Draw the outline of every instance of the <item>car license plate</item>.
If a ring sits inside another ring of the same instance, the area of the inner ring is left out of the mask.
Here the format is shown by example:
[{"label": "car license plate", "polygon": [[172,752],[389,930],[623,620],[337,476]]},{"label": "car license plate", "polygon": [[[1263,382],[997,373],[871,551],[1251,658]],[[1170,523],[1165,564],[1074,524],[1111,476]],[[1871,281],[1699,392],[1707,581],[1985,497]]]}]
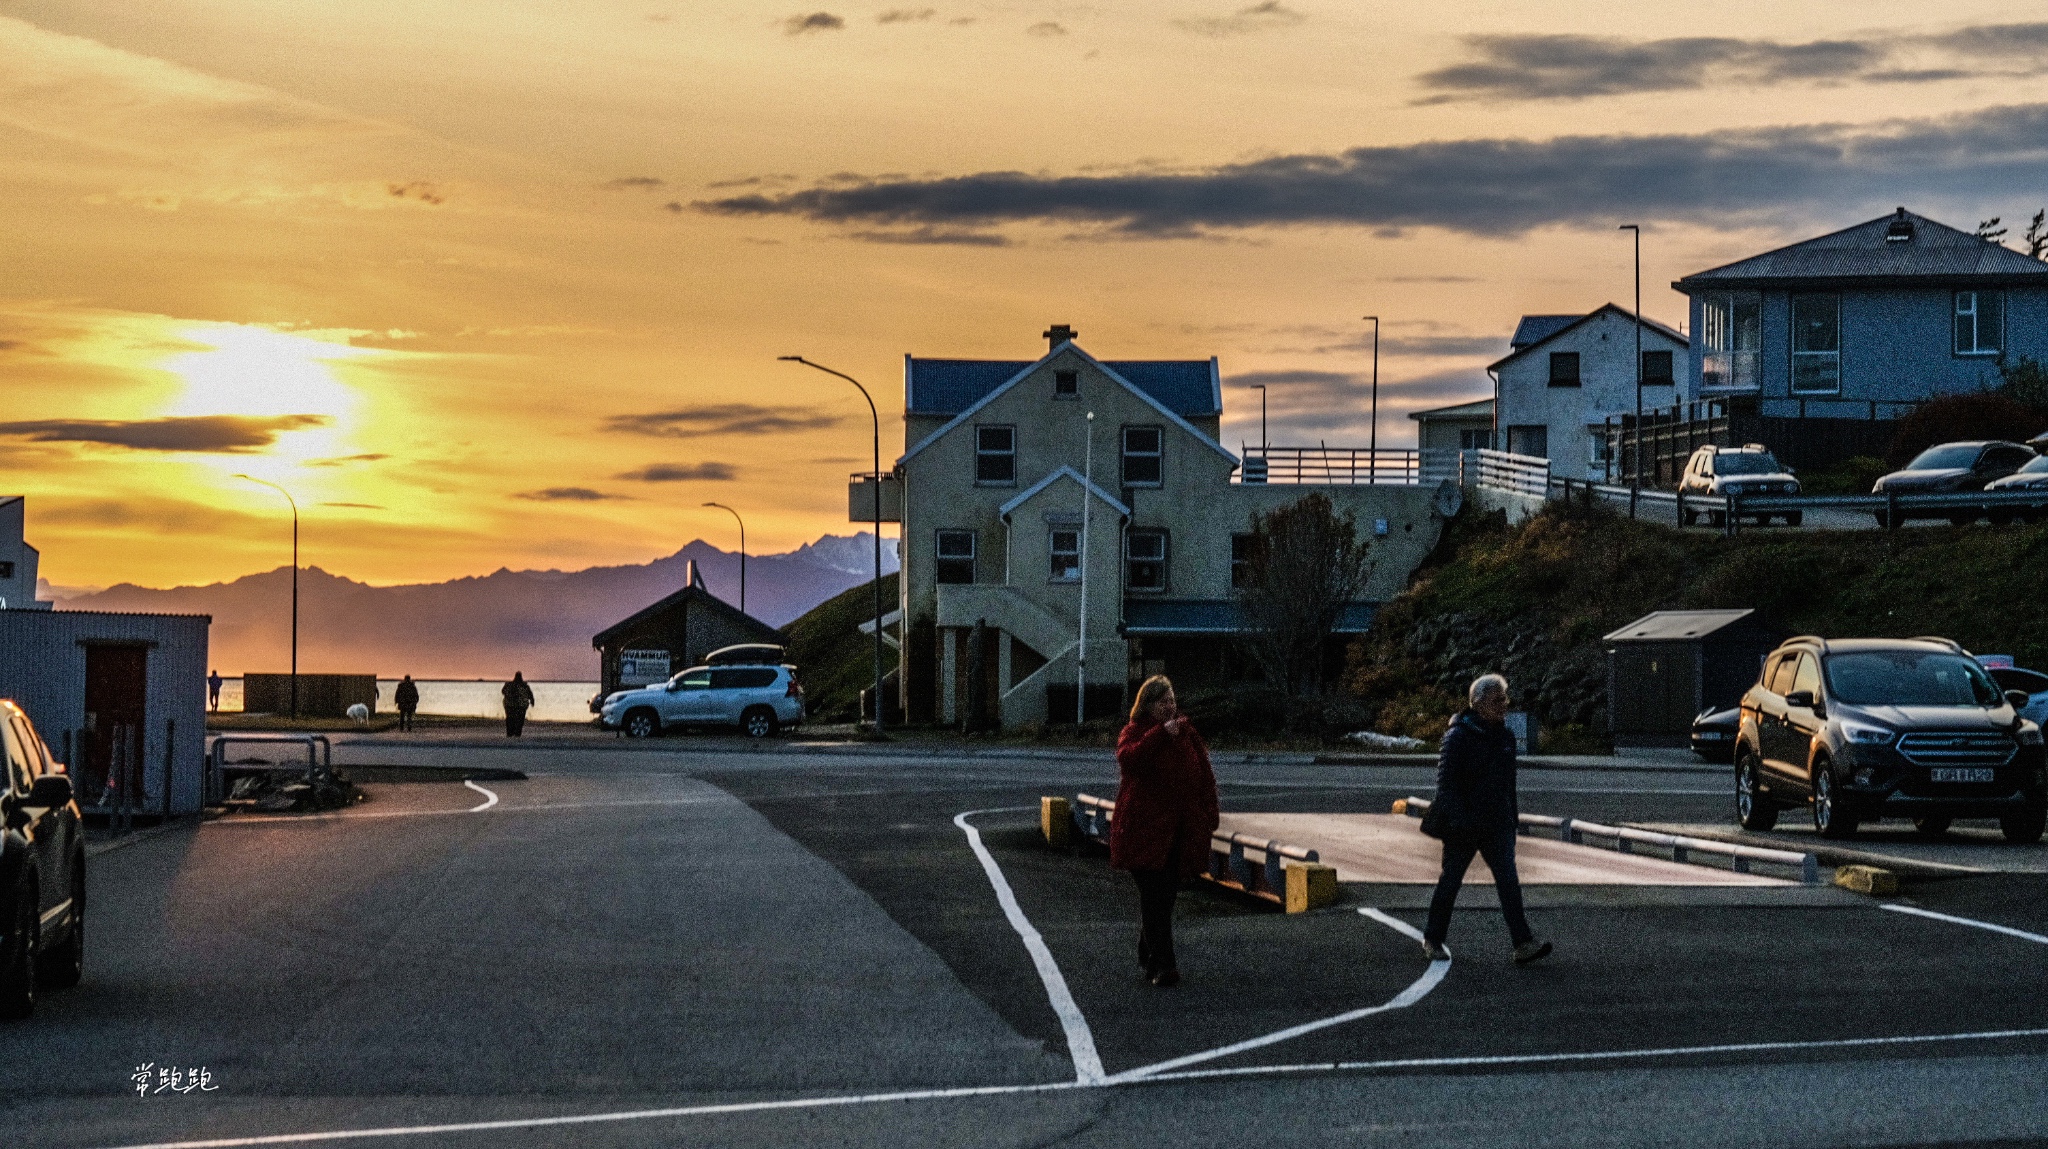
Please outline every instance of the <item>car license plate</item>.
[{"label": "car license plate", "polygon": [[1979,783],[1989,783],[1995,781],[1995,771],[1990,768],[1932,768],[1930,772],[1930,780],[1934,782]]}]

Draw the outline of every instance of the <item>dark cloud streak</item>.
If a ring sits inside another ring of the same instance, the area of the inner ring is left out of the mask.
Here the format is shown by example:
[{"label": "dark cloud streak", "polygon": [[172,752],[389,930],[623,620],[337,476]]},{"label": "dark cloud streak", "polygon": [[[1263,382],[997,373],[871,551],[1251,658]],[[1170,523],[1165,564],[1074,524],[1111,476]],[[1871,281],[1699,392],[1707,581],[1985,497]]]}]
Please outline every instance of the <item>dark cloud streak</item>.
[{"label": "dark cloud streak", "polygon": [[77,420],[38,420],[0,423],[0,436],[20,437],[36,442],[66,442],[108,445],[143,451],[238,454],[251,453],[272,446],[278,434],[325,425],[332,421],[325,415],[302,414],[263,417],[227,416],[174,417],[135,421]]},{"label": "dark cloud streak", "polygon": [[765,435],[826,428],[837,425],[841,420],[837,415],[822,414],[800,407],[770,407],[741,403],[708,405],[660,412],[613,416],[604,422],[605,431],[662,437],[685,438],[715,435]]},{"label": "dark cloud streak", "polygon": [[696,464],[654,464],[616,475],[615,479],[656,483],[686,481],[731,481],[737,478],[736,469],[729,464],[718,462],[705,462]]}]

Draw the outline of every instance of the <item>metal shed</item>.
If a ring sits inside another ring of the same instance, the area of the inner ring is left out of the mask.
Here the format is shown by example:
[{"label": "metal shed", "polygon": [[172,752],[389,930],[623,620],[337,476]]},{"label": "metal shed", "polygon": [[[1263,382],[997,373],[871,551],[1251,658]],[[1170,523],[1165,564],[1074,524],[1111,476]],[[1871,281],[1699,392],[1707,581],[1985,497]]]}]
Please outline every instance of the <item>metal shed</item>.
[{"label": "metal shed", "polygon": [[18,702],[55,754],[67,761],[81,807],[108,813],[119,806],[121,767],[130,779],[131,810],[144,815],[186,814],[200,810],[205,733],[205,694],[210,616],[0,609],[0,695]]},{"label": "metal shed", "polygon": [[712,650],[736,644],[786,644],[783,632],[710,594],[695,563],[687,561],[684,587],[594,636],[591,642],[601,655],[599,697],[623,688],[657,683],[682,670],[699,665]]},{"label": "metal shed", "polygon": [[1607,650],[1610,734],[1617,745],[1686,745],[1694,717],[1703,709],[1733,705],[1756,678],[1763,657],[1776,647],[1782,637],[1756,620],[1753,609],[1656,611],[1604,636]]}]

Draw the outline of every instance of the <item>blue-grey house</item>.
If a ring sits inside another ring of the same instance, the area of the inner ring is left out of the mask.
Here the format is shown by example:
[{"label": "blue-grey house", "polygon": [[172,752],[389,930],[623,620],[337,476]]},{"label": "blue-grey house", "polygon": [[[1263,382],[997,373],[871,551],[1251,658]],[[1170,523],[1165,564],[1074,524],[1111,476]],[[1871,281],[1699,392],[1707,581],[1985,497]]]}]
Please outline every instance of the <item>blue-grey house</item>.
[{"label": "blue-grey house", "polygon": [[2000,364],[2023,356],[2048,361],[2048,263],[1900,208],[1892,215],[1686,277],[1672,285],[1691,300],[1690,396],[1702,399],[1747,398],[1765,420],[1892,420],[1908,414],[1914,402],[1998,386]]}]

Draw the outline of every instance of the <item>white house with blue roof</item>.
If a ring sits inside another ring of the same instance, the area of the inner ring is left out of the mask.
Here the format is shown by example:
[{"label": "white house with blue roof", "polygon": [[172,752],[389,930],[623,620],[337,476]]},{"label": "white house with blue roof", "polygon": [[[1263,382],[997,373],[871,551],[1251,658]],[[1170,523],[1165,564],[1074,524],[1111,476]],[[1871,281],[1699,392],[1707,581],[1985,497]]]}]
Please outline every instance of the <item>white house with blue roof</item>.
[{"label": "white house with blue roof", "polygon": [[[1089,713],[1101,718],[1124,706],[1128,685],[1150,673],[1169,673],[1187,690],[1226,680],[1233,673],[1226,639],[1244,629],[1233,585],[1245,575],[1252,519],[1309,493],[1300,482],[1241,482],[1239,459],[1219,442],[1223,394],[1217,360],[1098,360],[1075,343],[1075,331],[1061,324],[1044,333],[1050,350],[1035,362],[905,358],[906,448],[895,469],[901,513],[901,689],[909,720],[954,723],[974,715],[1007,728],[1072,717],[1076,685],[1085,668]],[[1327,482],[1316,483],[1371,536],[1374,571],[1367,601],[1353,605],[1341,630],[1362,631],[1376,603],[1398,592],[1440,532],[1430,486]]]},{"label": "white house with blue roof", "polygon": [[[1589,479],[1608,478],[1605,425],[1609,415],[1632,414],[1638,409],[1638,383],[1642,410],[1667,407],[1682,400],[1675,377],[1687,358],[1686,336],[1650,319],[1636,320],[1628,310],[1609,303],[1582,315],[1524,315],[1511,339],[1509,354],[1486,368],[1497,385],[1496,417],[1501,441],[1511,453],[1549,459],[1553,476]],[[1639,346],[1642,358],[1639,374],[1636,356]]]}]

